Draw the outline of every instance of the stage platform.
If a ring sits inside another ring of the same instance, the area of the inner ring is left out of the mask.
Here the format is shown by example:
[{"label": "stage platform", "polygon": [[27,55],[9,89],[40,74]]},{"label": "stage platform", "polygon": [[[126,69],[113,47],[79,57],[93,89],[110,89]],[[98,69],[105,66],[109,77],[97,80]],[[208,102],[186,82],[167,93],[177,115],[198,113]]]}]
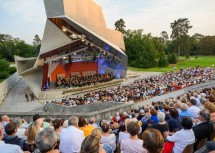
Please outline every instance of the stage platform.
[{"label": "stage platform", "polygon": [[111,81],[102,83],[97,83],[94,85],[79,87],[66,88],[62,88],[58,89],[59,88],[52,87],[49,89],[45,91],[41,91],[39,95],[38,99],[43,100],[48,100],[60,98],[67,96],[75,95],[97,90],[119,85],[125,81],[124,79],[116,79]]}]

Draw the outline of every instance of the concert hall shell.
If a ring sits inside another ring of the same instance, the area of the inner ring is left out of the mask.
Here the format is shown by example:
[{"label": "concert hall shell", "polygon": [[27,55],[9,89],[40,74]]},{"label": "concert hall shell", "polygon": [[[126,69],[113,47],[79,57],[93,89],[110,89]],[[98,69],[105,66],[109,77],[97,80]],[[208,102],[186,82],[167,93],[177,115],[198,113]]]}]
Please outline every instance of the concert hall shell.
[{"label": "concert hall shell", "polygon": [[[15,56],[17,71],[27,83],[36,96],[37,98],[41,92],[41,87],[45,84],[48,77],[56,67],[63,64],[72,65],[78,65],[85,70],[91,65],[97,63],[96,72],[97,74],[112,73],[117,78],[125,78],[127,73],[127,56],[125,53],[125,48],[123,36],[121,32],[107,28],[101,6],[92,0],[44,0],[47,19],[43,37],[39,54],[37,58],[24,58]],[[90,73],[91,71],[86,71]]]}]

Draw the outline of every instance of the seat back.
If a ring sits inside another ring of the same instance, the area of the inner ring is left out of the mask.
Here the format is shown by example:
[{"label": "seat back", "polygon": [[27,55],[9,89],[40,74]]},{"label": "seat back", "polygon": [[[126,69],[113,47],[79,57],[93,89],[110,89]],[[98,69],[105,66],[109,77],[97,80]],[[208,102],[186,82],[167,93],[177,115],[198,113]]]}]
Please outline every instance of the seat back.
[{"label": "seat back", "polygon": [[208,140],[208,138],[204,138],[200,140],[199,141],[197,144],[197,150],[201,148],[201,147],[205,145]]},{"label": "seat back", "polygon": [[215,130],[213,130],[213,133],[211,135],[210,140],[214,140],[215,134]]},{"label": "seat back", "polygon": [[187,145],[184,150],[183,153],[193,153],[194,152],[194,148],[193,144],[189,144],[191,145]]}]

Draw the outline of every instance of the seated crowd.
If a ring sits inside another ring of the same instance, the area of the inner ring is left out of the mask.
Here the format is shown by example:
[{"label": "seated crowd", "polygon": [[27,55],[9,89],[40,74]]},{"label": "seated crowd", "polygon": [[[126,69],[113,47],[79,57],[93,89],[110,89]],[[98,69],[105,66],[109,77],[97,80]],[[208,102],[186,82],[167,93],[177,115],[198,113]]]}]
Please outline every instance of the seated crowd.
[{"label": "seated crowd", "polygon": [[55,84],[55,86],[59,88],[62,87],[81,87],[85,86],[94,85],[97,83],[101,83],[110,81],[114,79],[114,76],[111,74],[95,74],[93,75],[82,76],[78,75],[74,75],[70,77],[57,77]]},{"label": "seated crowd", "polygon": [[75,98],[64,98],[60,101],[54,101],[50,102],[52,103],[69,106],[74,106],[92,103],[93,102],[103,102],[110,101],[121,102],[138,101],[147,99],[156,96],[162,95],[166,93],[170,92],[190,86],[201,83],[211,80],[215,80],[215,76],[214,69],[213,67],[201,68],[198,66],[194,68],[181,69],[175,72],[170,72],[168,73],[137,80],[127,85],[121,86],[117,86],[100,90],[98,91],[92,91],[87,93],[82,96],[79,96]]},{"label": "seated crowd", "polygon": [[143,106],[138,109],[133,109],[129,112],[117,113],[114,116],[110,117],[110,121],[103,120],[97,123],[93,117],[88,121],[83,117],[72,116],[68,120],[60,119],[42,118],[37,114],[33,116],[33,122],[28,123],[22,118],[11,119],[6,115],[2,116],[2,119],[0,123],[0,152],[21,152],[46,153],[56,153],[60,152],[65,153],[112,153],[116,152],[131,153],[173,153],[181,153],[187,149],[191,149],[193,152],[205,145],[209,153],[215,151],[215,133],[214,129],[215,123],[215,87],[213,87],[193,92],[189,92],[176,98],[171,98],[164,101],[154,102],[151,105]]}]

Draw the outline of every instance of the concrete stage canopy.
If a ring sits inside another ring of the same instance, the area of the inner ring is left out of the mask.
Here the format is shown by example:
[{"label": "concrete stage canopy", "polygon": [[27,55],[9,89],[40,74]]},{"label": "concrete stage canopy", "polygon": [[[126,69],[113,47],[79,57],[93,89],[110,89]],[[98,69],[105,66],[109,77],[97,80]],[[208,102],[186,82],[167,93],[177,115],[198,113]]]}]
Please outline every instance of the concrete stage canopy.
[{"label": "concrete stage canopy", "polygon": [[45,8],[47,17],[46,24],[42,41],[40,52],[37,58],[23,58],[15,56],[16,65],[18,72],[25,80],[36,96],[38,98],[41,91],[41,83],[44,83],[44,70],[47,65],[55,65],[58,63],[90,62],[98,62],[98,68],[97,72],[100,74],[111,73],[117,78],[125,78],[127,71],[127,56],[124,52],[125,48],[123,36],[121,32],[107,28],[101,7],[92,0],[44,0]]}]

